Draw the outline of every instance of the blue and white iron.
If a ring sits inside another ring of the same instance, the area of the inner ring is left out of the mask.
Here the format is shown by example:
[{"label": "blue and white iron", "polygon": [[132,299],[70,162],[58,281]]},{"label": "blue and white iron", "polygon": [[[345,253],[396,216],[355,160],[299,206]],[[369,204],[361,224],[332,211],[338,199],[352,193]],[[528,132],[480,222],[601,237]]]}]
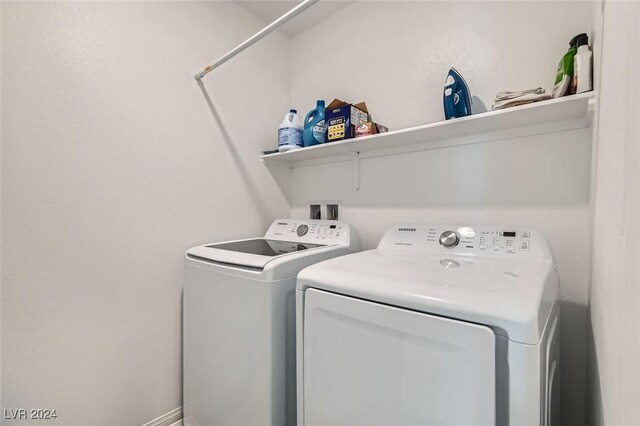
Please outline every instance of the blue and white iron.
[{"label": "blue and white iron", "polygon": [[444,94],[443,98],[444,106],[445,119],[457,118],[471,115],[471,94],[468,86],[463,77],[459,74],[455,68],[451,68],[448,73],[444,88]]}]

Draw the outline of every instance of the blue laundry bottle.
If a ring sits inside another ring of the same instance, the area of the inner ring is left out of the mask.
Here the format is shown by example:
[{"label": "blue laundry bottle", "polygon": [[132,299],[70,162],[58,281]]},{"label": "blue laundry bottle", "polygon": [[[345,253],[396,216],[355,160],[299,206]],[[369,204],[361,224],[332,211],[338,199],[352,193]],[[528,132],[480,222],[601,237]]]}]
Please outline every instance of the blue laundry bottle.
[{"label": "blue laundry bottle", "polygon": [[321,144],[325,142],[325,100],[318,100],[317,103],[316,108],[310,111],[306,116],[304,122],[303,141],[305,147]]}]

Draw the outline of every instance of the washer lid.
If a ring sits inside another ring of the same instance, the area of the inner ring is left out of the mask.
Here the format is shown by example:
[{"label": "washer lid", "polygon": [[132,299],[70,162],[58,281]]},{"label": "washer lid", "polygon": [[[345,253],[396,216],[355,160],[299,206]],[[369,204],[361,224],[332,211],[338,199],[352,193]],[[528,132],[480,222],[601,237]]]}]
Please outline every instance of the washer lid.
[{"label": "washer lid", "polygon": [[[332,251],[336,256],[335,251],[339,249],[346,249],[355,250],[359,249],[359,241],[349,224],[343,222],[320,220],[307,220],[277,219],[271,224],[264,237],[221,242],[208,244],[188,249],[185,257],[212,263],[225,264],[251,268],[261,270],[279,268],[279,273],[292,274],[286,276],[295,276],[297,272],[313,260],[317,261],[324,260],[323,252]],[[298,261],[294,269],[290,263],[291,259]],[[285,270],[279,267],[284,264],[290,265]]]},{"label": "washer lid", "polygon": [[226,263],[263,269],[267,263],[277,257],[310,249],[326,247],[326,245],[321,244],[284,241],[262,238],[242,240],[222,243],[199,246],[188,250],[187,254],[198,258],[215,262]]},{"label": "washer lid", "polygon": [[297,286],[299,290],[315,288],[399,307],[492,326],[495,332],[518,342],[534,344],[539,342],[546,322],[558,292],[557,275],[550,261],[527,261],[520,259],[489,258],[455,254],[414,252],[407,250],[384,250],[376,249],[332,259],[306,268],[298,276]]}]

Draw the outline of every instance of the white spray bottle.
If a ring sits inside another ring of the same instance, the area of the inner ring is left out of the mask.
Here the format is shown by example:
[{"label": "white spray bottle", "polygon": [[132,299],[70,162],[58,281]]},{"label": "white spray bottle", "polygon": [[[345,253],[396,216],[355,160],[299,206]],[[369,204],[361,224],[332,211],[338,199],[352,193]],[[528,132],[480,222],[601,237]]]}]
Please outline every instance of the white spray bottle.
[{"label": "white spray bottle", "polygon": [[577,52],[574,57],[573,72],[573,80],[572,85],[575,89],[575,94],[587,92],[592,90],[592,53],[589,49],[588,42],[588,37],[586,34],[578,38],[577,43]]}]

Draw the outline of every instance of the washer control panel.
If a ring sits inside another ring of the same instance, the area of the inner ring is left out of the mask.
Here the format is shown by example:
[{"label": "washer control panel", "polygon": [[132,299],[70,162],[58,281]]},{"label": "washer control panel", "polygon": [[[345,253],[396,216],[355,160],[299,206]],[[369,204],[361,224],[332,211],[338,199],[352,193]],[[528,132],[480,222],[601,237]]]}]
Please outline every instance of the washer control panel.
[{"label": "washer control panel", "polygon": [[520,228],[485,226],[436,225],[397,225],[388,229],[377,247],[381,249],[402,249],[423,252],[462,254],[471,254],[492,257],[521,257],[531,259],[550,255],[549,247],[543,235],[537,230],[530,228]]},{"label": "washer control panel", "polygon": [[282,219],[274,222],[266,233],[265,238],[270,239],[295,242],[302,242],[326,245],[331,245],[343,243],[349,244],[350,238],[350,226],[343,222],[324,220],[304,220]]}]

